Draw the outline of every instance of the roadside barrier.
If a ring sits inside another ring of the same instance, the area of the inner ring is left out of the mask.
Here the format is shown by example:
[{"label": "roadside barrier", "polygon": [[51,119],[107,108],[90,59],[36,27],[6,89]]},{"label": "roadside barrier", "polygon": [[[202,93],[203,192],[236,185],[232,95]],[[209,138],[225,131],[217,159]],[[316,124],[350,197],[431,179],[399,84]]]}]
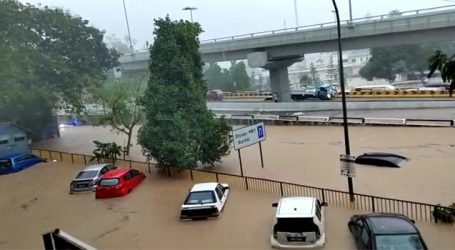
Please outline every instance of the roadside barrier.
[{"label": "roadside barrier", "polygon": [[[416,221],[431,222],[437,223],[433,215],[434,209],[447,209],[453,213],[455,212],[455,208],[445,207],[439,205],[389,198],[355,193],[355,201],[351,202],[348,192],[304,185],[274,180],[223,173],[197,169],[186,169],[168,168],[167,171],[169,176],[184,178],[192,181],[203,182],[220,182],[229,184],[231,188],[262,192],[284,197],[291,196],[308,196],[315,197],[332,206],[347,208],[365,212],[381,212],[398,213],[403,214]],[[32,153],[41,157],[70,163],[87,164],[93,156],[40,149],[33,149]],[[116,161],[115,165],[125,168],[132,167],[151,174],[152,163],[120,159]]]},{"label": "roadside barrier", "polygon": [[[318,116],[290,115],[245,115],[223,114],[215,114],[216,119],[223,117],[232,124],[237,125],[248,124],[252,124],[256,122],[263,122],[267,125],[339,125],[343,123],[343,118],[341,117]],[[455,120],[445,119],[421,119],[399,118],[388,118],[356,117],[347,117],[348,124],[354,125],[375,126],[410,126],[433,127],[455,127]]]}]

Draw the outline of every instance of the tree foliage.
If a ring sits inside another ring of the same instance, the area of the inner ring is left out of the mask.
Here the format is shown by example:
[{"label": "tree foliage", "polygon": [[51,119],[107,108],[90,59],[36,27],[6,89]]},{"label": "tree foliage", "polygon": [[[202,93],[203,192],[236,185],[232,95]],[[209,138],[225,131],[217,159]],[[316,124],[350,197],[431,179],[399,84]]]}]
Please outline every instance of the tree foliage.
[{"label": "tree foliage", "polygon": [[338,82],[339,77],[338,70],[338,65],[335,65],[333,59],[333,57],[330,57],[328,67],[327,77],[329,80],[331,84]]},{"label": "tree foliage", "polygon": [[211,90],[215,89],[219,89],[223,91],[233,92],[240,91],[250,90],[251,86],[250,79],[246,71],[246,65],[241,61],[239,62],[232,62],[230,69],[222,69],[217,63],[213,63],[209,64],[208,68],[204,72],[204,76],[207,83],[207,87]]},{"label": "tree foliage", "polygon": [[92,142],[95,144],[95,151],[94,149],[92,153],[95,155],[89,160],[92,161],[96,159],[98,163],[102,163],[106,160],[111,160],[114,165],[116,161],[119,156],[121,156],[121,151],[122,153],[121,147],[114,142],[110,143],[104,143],[96,140]]},{"label": "tree foliage", "polygon": [[143,113],[142,106],[139,105],[139,100],[142,94],[143,90],[141,86],[142,81],[138,82],[132,80],[128,81],[117,81],[110,84],[107,84],[100,88],[94,91],[94,95],[96,102],[102,105],[104,109],[102,123],[110,125],[115,132],[125,134],[127,137],[127,142],[125,148],[126,155],[129,155],[131,145],[131,141],[134,129],[137,124],[142,121]]},{"label": "tree foliage", "polygon": [[307,86],[313,85],[313,82],[311,78],[308,74],[302,74],[300,77],[299,81],[300,87],[300,88],[305,87],[309,87]]},{"label": "tree foliage", "polygon": [[186,21],[171,21],[169,17],[162,19],[155,20],[155,41],[150,50],[151,61],[149,66],[150,72],[150,77],[143,101],[145,112],[145,122],[139,131],[138,140],[143,149],[144,154],[149,159],[155,159],[160,167],[196,167],[199,161],[203,164],[213,164],[229,153],[229,136],[230,128],[224,120],[215,120],[212,113],[208,110],[205,102],[207,89],[206,84],[203,78],[201,56],[199,50],[198,36],[202,30],[199,24]]},{"label": "tree foliage", "polygon": [[[64,105],[71,106],[78,110],[82,109],[82,98],[87,87],[101,82],[105,77],[104,71],[113,67],[117,62],[118,54],[114,51],[108,49],[103,41],[103,33],[97,29],[88,25],[88,21],[79,17],[75,17],[60,9],[52,9],[47,7],[39,8],[29,4],[24,5],[14,0],[2,0],[0,4],[0,40],[0,65],[0,79],[2,79],[2,95],[0,95],[0,120],[16,121],[18,125],[29,129],[31,133],[41,130],[36,124],[32,125],[23,119],[32,119],[44,124],[48,116],[55,107]],[[38,102],[42,102],[42,104],[34,106]]]},{"label": "tree foliage", "polygon": [[443,82],[450,82],[449,91],[449,95],[452,97],[455,86],[455,54],[449,57],[448,55],[444,53],[440,50],[436,50],[427,60],[430,71],[427,77],[431,77],[436,70],[440,71]]},{"label": "tree foliage", "polygon": [[311,63],[310,68],[310,75],[312,84],[314,85],[320,82],[319,74],[318,74],[317,70],[314,65],[315,64]]}]

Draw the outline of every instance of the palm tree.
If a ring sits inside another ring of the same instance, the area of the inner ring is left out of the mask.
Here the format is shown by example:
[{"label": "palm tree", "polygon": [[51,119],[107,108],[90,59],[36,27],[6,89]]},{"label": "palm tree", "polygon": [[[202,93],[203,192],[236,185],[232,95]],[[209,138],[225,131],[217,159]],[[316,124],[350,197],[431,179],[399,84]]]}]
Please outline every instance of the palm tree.
[{"label": "palm tree", "polygon": [[452,97],[453,91],[455,88],[455,54],[450,57],[444,53],[440,50],[436,50],[427,60],[430,71],[428,77],[430,78],[436,70],[440,71],[443,82],[450,82],[449,89],[449,96]]}]

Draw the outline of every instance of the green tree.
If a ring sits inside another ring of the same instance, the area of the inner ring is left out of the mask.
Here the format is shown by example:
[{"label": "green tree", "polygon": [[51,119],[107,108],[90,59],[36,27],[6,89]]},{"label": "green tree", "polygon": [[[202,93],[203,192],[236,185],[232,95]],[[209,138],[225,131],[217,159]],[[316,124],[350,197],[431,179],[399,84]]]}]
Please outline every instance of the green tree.
[{"label": "green tree", "polygon": [[242,61],[238,62],[232,62],[231,64],[230,71],[231,77],[234,83],[236,91],[241,91],[250,90],[251,86],[250,85],[250,79],[246,71],[246,67],[245,62]]},{"label": "green tree", "polygon": [[317,70],[314,65],[315,64],[311,63],[310,68],[310,75],[313,86],[314,85],[320,82],[319,74],[318,74]]},{"label": "green tree", "polygon": [[[127,37],[126,35],[123,39],[121,39],[114,34],[112,35],[106,36],[105,39],[107,46],[114,49],[118,52],[122,54],[128,54],[132,52],[130,48],[128,35]],[[135,44],[136,46],[137,41],[133,39],[132,38],[133,51],[134,49]]]},{"label": "green tree", "polygon": [[111,160],[114,165],[116,161],[119,156],[121,156],[121,146],[117,145],[115,142],[109,143],[104,143],[96,140],[92,142],[95,144],[95,150],[93,150],[93,152],[94,156],[89,160],[92,161],[96,159],[98,163],[102,163],[106,160]]},{"label": "green tree", "polygon": [[441,71],[441,77],[444,82],[450,82],[449,89],[449,94],[451,98],[455,87],[455,54],[449,57],[448,55],[444,53],[440,50],[436,50],[427,60],[430,71],[427,77],[431,77],[436,70]]},{"label": "green tree", "polygon": [[[39,134],[44,128],[40,125],[48,123],[53,109],[59,107],[71,107],[78,111],[83,110],[82,98],[86,93],[86,89],[90,86],[101,84],[105,77],[104,71],[112,68],[117,63],[118,53],[108,49],[103,41],[103,33],[97,29],[88,25],[88,21],[70,14],[60,9],[53,9],[46,7],[38,8],[30,4],[24,5],[14,0],[2,0],[0,4],[0,36],[1,40],[0,47],[0,65],[0,78],[2,82],[2,93],[0,97],[0,121],[14,121],[17,125],[26,129],[33,137]],[[36,122],[29,123],[30,119]]]},{"label": "green tree", "polygon": [[330,57],[328,66],[327,77],[329,80],[331,84],[338,82],[338,65],[335,65],[332,57]]},{"label": "green tree", "polygon": [[102,105],[104,109],[102,123],[110,125],[115,132],[125,134],[127,137],[127,143],[125,147],[125,152],[127,156],[130,153],[131,141],[134,129],[137,124],[142,121],[143,113],[142,106],[139,105],[139,100],[142,95],[143,91],[141,88],[142,81],[137,82],[133,80],[128,81],[117,81],[111,84],[107,84],[100,88],[94,91],[94,95],[96,102]]},{"label": "green tree", "polygon": [[300,77],[299,81],[300,87],[301,88],[309,86],[313,84],[311,77],[310,78],[308,74],[302,74]]},{"label": "green tree", "polygon": [[155,20],[155,41],[150,50],[151,61],[149,67],[151,76],[143,100],[145,111],[145,122],[139,131],[138,140],[143,149],[144,155],[149,159],[156,159],[158,167],[196,167],[199,162],[212,165],[223,157],[229,154],[230,146],[229,136],[230,128],[224,120],[215,120],[212,113],[207,109],[206,102],[207,87],[203,78],[201,56],[199,50],[198,36],[202,30],[199,24],[186,21],[171,21],[169,17],[162,19]]}]

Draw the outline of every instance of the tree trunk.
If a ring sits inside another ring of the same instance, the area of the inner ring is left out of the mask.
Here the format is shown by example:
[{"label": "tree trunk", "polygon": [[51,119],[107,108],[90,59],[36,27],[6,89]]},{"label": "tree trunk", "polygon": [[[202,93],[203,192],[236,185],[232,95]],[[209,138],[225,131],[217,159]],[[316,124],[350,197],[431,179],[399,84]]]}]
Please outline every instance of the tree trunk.
[{"label": "tree trunk", "polygon": [[128,137],[127,141],[126,150],[125,154],[129,156],[131,143],[132,136],[133,132],[133,128],[129,128],[128,131],[127,135]]}]

